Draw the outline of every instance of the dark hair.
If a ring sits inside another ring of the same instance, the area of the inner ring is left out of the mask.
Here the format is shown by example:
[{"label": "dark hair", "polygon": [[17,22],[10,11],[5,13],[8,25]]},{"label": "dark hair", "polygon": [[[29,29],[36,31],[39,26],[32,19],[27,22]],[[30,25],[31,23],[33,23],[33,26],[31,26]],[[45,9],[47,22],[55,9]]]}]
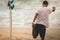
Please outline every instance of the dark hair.
[{"label": "dark hair", "polygon": [[43,1],[43,5],[49,6],[47,5],[49,4],[48,1]]}]

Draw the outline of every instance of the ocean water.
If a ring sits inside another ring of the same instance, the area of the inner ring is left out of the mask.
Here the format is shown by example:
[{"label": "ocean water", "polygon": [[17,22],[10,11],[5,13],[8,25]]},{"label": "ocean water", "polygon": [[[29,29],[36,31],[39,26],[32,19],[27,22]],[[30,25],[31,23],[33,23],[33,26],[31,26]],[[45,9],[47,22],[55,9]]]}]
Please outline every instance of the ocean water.
[{"label": "ocean water", "polygon": [[[15,7],[12,11],[12,23],[13,27],[19,27],[17,28],[22,27],[31,27],[31,24],[34,17],[36,11],[41,5],[43,0],[15,0],[14,4],[15,6]],[[9,9],[7,6],[7,1],[9,0],[0,0],[0,27],[11,27],[9,26],[10,24],[10,17],[9,14],[10,16]],[[55,27],[56,26],[60,26],[60,6],[59,2],[60,2],[59,0],[48,0],[49,4],[50,2],[49,7],[56,6],[56,11],[49,15],[49,24]]]}]

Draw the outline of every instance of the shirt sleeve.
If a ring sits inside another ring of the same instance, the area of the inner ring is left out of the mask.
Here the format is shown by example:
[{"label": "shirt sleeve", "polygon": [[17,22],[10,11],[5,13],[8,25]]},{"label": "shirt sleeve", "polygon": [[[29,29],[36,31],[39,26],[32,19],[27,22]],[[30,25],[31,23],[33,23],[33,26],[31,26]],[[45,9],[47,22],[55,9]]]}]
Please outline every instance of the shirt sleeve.
[{"label": "shirt sleeve", "polygon": [[36,14],[39,14],[40,13],[39,8],[36,12]]},{"label": "shirt sleeve", "polygon": [[53,13],[52,12],[52,9],[49,9],[49,14]]}]

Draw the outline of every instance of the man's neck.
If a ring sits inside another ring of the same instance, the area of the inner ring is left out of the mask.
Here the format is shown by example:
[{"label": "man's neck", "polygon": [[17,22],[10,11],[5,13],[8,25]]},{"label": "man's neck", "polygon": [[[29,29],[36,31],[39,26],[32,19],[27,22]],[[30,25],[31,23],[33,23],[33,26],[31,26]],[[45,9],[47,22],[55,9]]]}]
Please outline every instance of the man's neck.
[{"label": "man's neck", "polygon": [[43,5],[43,7],[48,7],[44,5]]}]

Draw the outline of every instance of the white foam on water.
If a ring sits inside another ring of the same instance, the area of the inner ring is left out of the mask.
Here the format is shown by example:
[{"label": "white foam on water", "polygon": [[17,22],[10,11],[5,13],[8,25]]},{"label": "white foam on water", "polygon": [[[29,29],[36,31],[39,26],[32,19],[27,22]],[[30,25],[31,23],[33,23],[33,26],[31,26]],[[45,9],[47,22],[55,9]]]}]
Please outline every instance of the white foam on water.
[{"label": "white foam on water", "polygon": [[[15,7],[12,11],[12,19],[13,17],[12,21],[13,25],[12,23],[13,27],[19,27],[17,28],[22,27],[31,27],[31,25],[35,12],[41,5],[39,1],[40,0],[34,0],[36,1],[32,0],[31,2],[24,4],[19,3],[21,2],[16,2],[15,5]],[[3,8],[1,11],[0,9],[0,27],[9,27],[10,22],[9,17],[10,19],[10,14],[8,9],[4,10]],[[60,12],[59,9],[60,11],[60,7],[57,7],[56,11],[54,13],[50,14],[49,18],[49,22],[51,26],[52,24],[56,25],[60,24],[60,20],[59,22],[60,18],[60,14],[59,16]],[[51,6],[51,5],[50,4],[50,6]]]}]

